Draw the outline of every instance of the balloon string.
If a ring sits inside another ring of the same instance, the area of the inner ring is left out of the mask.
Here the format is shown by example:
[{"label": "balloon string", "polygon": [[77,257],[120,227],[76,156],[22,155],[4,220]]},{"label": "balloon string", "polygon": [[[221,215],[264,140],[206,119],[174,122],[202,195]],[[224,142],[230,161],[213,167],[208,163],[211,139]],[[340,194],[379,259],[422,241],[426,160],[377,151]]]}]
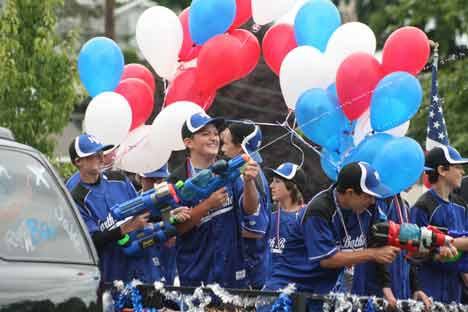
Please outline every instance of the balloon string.
[{"label": "balloon string", "polygon": [[[340,105],[342,109],[347,106],[351,105],[355,102],[365,97],[371,95],[375,91],[389,86],[396,82],[390,81],[379,85],[375,88],[353,98]],[[328,115],[330,115],[335,112],[325,112],[318,116],[307,121],[301,125],[298,125],[298,129],[302,131],[305,127],[319,120]],[[291,134],[288,129],[288,133],[282,135],[274,139],[268,143],[256,150],[258,152],[266,148],[282,139],[286,137]],[[306,143],[300,135],[293,131],[298,139]],[[305,144],[310,147],[320,155],[320,153],[313,147],[309,143]],[[396,81],[403,80],[403,76]],[[290,115],[291,111],[287,114]]]},{"label": "balloon string", "polygon": [[146,143],[145,141],[146,141],[149,135],[149,133],[146,133],[145,135],[133,144],[129,145],[125,148],[125,150],[120,151],[121,145],[120,147],[117,153],[116,153],[114,162],[115,164],[119,164],[124,157],[125,156],[130,152],[141,144]]},{"label": "balloon string", "polygon": [[294,129],[296,124],[296,120],[294,120],[293,127],[291,128],[287,123],[285,127],[290,131],[290,142],[296,149],[300,151],[301,155],[301,161],[299,167],[302,168],[304,163],[305,158],[305,154],[303,149],[294,142],[294,136],[298,134],[293,130]]}]

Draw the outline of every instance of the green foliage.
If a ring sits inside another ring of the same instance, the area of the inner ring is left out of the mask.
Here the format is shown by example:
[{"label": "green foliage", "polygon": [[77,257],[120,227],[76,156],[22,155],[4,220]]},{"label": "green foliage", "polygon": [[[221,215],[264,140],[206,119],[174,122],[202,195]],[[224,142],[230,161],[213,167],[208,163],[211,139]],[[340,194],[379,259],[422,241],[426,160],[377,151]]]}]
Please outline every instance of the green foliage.
[{"label": "green foliage", "polygon": [[159,5],[165,6],[170,8],[174,10],[181,10],[185,8],[190,6],[191,2],[191,0],[160,0],[158,1],[157,1]]},{"label": "green foliage", "polygon": [[57,171],[61,177],[64,182],[68,180],[77,170],[77,168],[70,162],[61,162],[54,158],[50,157],[49,161]]},{"label": "green foliage", "polygon": [[67,124],[77,98],[76,85],[77,79],[75,67],[76,62],[74,58],[76,54],[72,49],[74,38],[69,36],[64,40],[59,39],[56,33],[56,10],[63,5],[63,0],[7,0],[4,5],[0,21],[0,124],[9,128],[13,131],[18,141],[31,145],[49,155],[53,152],[55,142],[51,135],[60,133]]},{"label": "green foliage", "polygon": [[[360,0],[358,7],[360,21],[369,25],[376,35],[381,48],[389,34],[397,28],[407,25],[417,26],[426,32],[430,39],[439,43],[439,51],[440,57],[438,78],[440,95],[443,99],[443,108],[451,144],[464,154],[468,154],[468,127],[468,114],[465,113],[468,106],[468,88],[466,84],[468,77],[466,69],[468,65],[468,55],[466,50],[457,43],[457,37],[468,32],[468,7],[465,0],[440,1],[436,0],[419,1],[409,0],[371,1]],[[410,131],[408,135],[415,138],[424,146],[426,133],[428,109],[430,102],[431,74],[427,72],[418,76],[424,88],[424,102],[419,112],[412,120]]]}]

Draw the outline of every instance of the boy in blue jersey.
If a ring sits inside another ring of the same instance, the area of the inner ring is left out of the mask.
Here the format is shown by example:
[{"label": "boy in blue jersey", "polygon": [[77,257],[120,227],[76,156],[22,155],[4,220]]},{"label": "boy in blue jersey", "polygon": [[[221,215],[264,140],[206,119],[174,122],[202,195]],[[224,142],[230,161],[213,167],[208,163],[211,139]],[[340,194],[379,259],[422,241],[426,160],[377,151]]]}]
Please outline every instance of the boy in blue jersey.
[{"label": "boy in blue jersey", "polygon": [[[422,195],[410,211],[411,222],[421,226],[432,225],[458,231],[467,231],[466,203],[451,192],[455,189],[460,187],[464,172],[463,165],[468,164],[468,159],[464,158],[451,146],[441,146],[431,149],[426,156],[426,172],[432,185],[431,189]],[[436,300],[447,303],[453,302],[460,302],[463,284],[462,274],[453,263],[445,263],[431,259],[418,266],[417,273],[418,279],[423,290]],[[461,250],[467,250],[463,244],[464,238],[454,240],[454,245]],[[453,255],[457,252],[450,246],[441,248],[443,253]]]},{"label": "boy in blue jersey", "polygon": [[[307,257],[310,266],[308,291],[320,294],[327,294],[332,290],[336,283],[339,275],[345,267],[355,267],[354,273],[353,288],[360,284],[359,278],[363,276],[359,264],[371,261],[383,264],[391,263],[399,253],[399,249],[392,246],[387,246],[376,248],[368,248],[367,243],[371,225],[378,221],[379,213],[375,206],[376,198],[386,198],[390,192],[388,188],[381,183],[377,173],[369,164],[362,162],[348,164],[341,169],[336,184],[316,195],[307,206],[305,213],[301,221],[302,233],[306,247]],[[321,303],[317,303],[314,308],[319,312],[321,308]]]},{"label": "boy in blue jersey", "polygon": [[[103,152],[103,161],[101,167],[101,171],[108,170],[112,168],[116,152],[117,151],[117,147],[113,147],[109,149],[104,151]],[[69,191],[73,190],[78,184],[80,180],[80,175],[79,171],[77,171],[70,177],[69,177],[65,183],[65,185]],[[73,145],[75,141],[73,140],[69,146],[69,150],[70,150],[75,147],[71,146]]]},{"label": "boy in blue jersey", "polygon": [[[246,265],[248,285],[251,289],[261,289],[265,282],[269,269],[270,254],[267,245],[267,233],[270,225],[271,203],[267,180],[261,169],[255,181],[259,195],[259,200],[260,204],[256,212],[251,215],[247,215],[243,214],[242,227],[242,235],[244,239],[244,246],[246,254]],[[251,122],[247,121],[233,121],[227,125],[226,129],[221,133],[222,145],[221,149],[224,155],[231,158],[246,152],[259,164],[262,162],[261,156],[256,150],[261,146],[262,136],[260,128]]]},{"label": "boy in blue jersey", "polygon": [[[395,307],[397,299],[407,299],[412,298],[423,301],[427,310],[430,310],[431,302],[426,294],[422,291],[413,266],[408,261],[406,252],[401,252],[395,259],[395,261],[388,265],[385,268],[378,264],[370,262],[365,264],[365,275],[363,279],[364,284],[361,290],[357,295],[362,295],[384,297],[391,307]],[[400,193],[392,197],[377,201],[378,208],[385,214],[387,221],[392,221],[398,224],[409,223],[409,205],[407,201],[402,198]],[[388,278],[384,279],[378,277],[382,274],[389,274]]]},{"label": "boy in blue jersey", "polygon": [[[186,286],[198,286],[204,283],[219,283],[222,287],[243,288],[247,286],[243,243],[241,233],[242,210],[247,216],[255,213],[259,204],[258,193],[255,182],[259,169],[255,161],[250,160],[247,164],[243,173],[243,178],[216,191],[209,197],[190,209],[191,219],[185,223],[177,227],[179,233],[184,233],[177,238],[176,248],[177,252],[177,267],[181,285]],[[174,170],[169,179],[173,184],[179,180],[185,180],[203,169],[209,168],[217,159],[220,143],[219,130],[225,122],[221,119],[209,117],[205,112],[194,114],[187,119],[182,129],[182,135],[186,149],[189,154],[185,164]]]},{"label": "boy in blue jersey", "polygon": [[[174,237],[162,244],[152,247],[158,265],[161,271],[165,284],[169,285],[173,285],[176,274],[176,252],[175,245],[176,237]],[[144,192],[150,190],[156,184],[162,183],[164,181],[169,177],[169,172],[167,164],[166,164],[159,169],[145,174],[140,174],[141,191]],[[189,219],[188,208],[177,208],[171,211],[171,215],[176,216],[177,220],[182,223]],[[152,222],[158,222],[162,220],[149,220]]]},{"label": "boy in blue jersey", "polygon": [[274,176],[270,185],[271,187],[272,198],[277,205],[278,209],[272,213],[271,224],[269,235],[269,245],[272,257],[271,264],[271,273],[265,285],[264,290],[276,291],[285,287],[291,283],[295,284],[297,291],[310,291],[310,278],[313,278],[311,263],[308,261],[304,239],[300,226],[300,221],[304,214],[304,201],[301,189],[305,187],[305,175],[298,165],[288,162],[282,164],[273,171]]},{"label": "boy in blue jersey", "polygon": [[109,171],[101,173],[103,157],[103,151],[110,149],[113,146],[104,146],[92,136],[83,134],[74,139],[69,149],[70,157],[73,163],[79,170],[79,182],[71,191],[72,196],[79,209],[80,213],[88,228],[100,259],[99,264],[102,283],[110,283],[117,279],[127,282],[137,278],[145,282],[152,282],[161,278],[160,272],[147,254],[140,258],[130,258],[125,255],[117,242],[126,234],[143,227],[148,223],[149,213],[136,216],[125,222],[117,223],[110,214],[110,209],[115,205],[129,200],[137,196],[136,192],[131,183],[121,173]]}]

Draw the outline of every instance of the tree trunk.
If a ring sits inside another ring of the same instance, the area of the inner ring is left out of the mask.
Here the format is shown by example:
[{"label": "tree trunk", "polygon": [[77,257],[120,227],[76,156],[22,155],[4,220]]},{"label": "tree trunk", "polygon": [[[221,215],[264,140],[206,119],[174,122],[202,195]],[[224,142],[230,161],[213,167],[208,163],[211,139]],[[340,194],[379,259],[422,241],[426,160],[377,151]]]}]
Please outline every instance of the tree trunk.
[{"label": "tree trunk", "polygon": [[115,23],[114,16],[115,4],[115,0],[106,0],[105,13],[105,36],[114,40],[115,38]]},{"label": "tree trunk", "polygon": [[339,9],[342,14],[343,19],[343,23],[358,21],[357,10],[357,1],[355,0],[350,0],[346,1],[344,0],[340,0],[338,6]]}]

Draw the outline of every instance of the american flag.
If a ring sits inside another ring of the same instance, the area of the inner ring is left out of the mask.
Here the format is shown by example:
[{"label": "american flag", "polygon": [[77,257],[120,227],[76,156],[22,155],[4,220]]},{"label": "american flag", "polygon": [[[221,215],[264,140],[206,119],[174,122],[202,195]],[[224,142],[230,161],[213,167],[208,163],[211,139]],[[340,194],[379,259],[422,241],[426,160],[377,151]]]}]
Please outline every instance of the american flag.
[{"label": "american flag", "polygon": [[432,66],[432,78],[431,97],[431,101],[427,123],[426,151],[428,151],[435,147],[442,145],[449,145],[448,134],[447,129],[443,113],[442,104],[442,100],[439,96],[438,89],[438,82],[437,78],[438,68],[438,54],[436,49],[434,54],[434,58]]}]

